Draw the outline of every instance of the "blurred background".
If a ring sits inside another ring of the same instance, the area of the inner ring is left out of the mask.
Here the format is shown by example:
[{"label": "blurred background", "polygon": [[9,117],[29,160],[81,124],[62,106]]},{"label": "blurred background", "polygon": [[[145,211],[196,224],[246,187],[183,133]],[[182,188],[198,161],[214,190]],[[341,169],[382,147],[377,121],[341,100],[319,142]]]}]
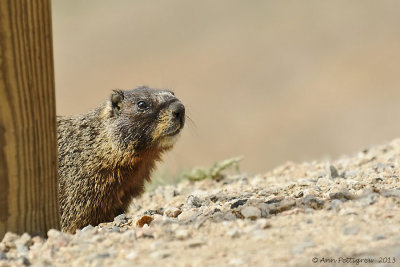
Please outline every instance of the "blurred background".
[{"label": "blurred background", "polygon": [[57,109],[59,115],[82,113],[95,107],[109,96],[112,89],[130,89],[140,85],[172,89],[183,102],[194,124],[189,122],[176,146],[165,158],[158,171],[169,179],[178,173],[198,165],[208,166],[218,160],[243,155],[241,170],[249,173],[264,172],[288,160],[299,161],[337,157],[343,154],[356,152],[368,146],[388,141],[400,135],[400,1],[337,1],[266,1],[212,0],[196,1],[174,0],[169,1],[93,0],[52,0]]}]

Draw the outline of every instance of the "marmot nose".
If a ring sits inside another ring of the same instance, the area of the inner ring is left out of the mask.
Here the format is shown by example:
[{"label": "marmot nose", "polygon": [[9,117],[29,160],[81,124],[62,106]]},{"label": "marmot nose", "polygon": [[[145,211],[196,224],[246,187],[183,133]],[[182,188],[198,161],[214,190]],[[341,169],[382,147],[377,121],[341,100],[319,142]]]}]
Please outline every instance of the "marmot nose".
[{"label": "marmot nose", "polygon": [[179,102],[173,102],[170,107],[172,112],[173,118],[180,121],[181,125],[182,128],[184,123],[185,117],[185,108],[183,104]]}]

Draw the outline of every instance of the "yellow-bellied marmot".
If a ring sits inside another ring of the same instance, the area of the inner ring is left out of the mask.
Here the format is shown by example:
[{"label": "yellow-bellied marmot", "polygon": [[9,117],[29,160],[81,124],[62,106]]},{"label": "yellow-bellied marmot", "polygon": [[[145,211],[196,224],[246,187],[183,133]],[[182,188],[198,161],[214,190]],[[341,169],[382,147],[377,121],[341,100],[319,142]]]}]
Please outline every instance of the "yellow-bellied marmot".
[{"label": "yellow-bellied marmot", "polygon": [[96,225],[102,222],[110,221],[116,216],[126,211],[133,197],[140,195],[144,190],[144,182],[150,180],[150,174],[162,153],[172,148],[185,122],[185,106],[168,90],[159,90],[146,87],[140,87],[129,91],[115,90],[109,99],[95,109],[85,114],[68,117],[58,117],[59,193],[62,231],[72,232],[89,224]]}]

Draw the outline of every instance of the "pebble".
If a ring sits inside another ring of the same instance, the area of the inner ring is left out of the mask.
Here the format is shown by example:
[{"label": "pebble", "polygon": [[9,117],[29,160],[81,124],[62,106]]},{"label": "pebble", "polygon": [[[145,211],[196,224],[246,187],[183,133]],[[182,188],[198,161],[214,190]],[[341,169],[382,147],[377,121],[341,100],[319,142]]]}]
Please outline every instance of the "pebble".
[{"label": "pebble", "polygon": [[157,250],[159,251],[155,251],[151,253],[151,256],[156,259],[163,259],[168,257],[171,256],[172,252],[169,250]]},{"label": "pebble", "polygon": [[27,246],[22,244],[16,244],[16,250],[19,256],[25,256],[27,255],[29,250]]},{"label": "pebble", "polygon": [[330,171],[330,175],[331,179],[335,179],[335,178],[339,177],[339,175],[338,171],[335,166],[331,165],[330,165],[329,169]]},{"label": "pebble", "polygon": [[192,209],[184,211],[177,217],[179,221],[186,221],[184,222],[194,221],[200,214],[200,212],[194,209]]},{"label": "pebble", "polygon": [[377,193],[370,191],[366,192],[364,192],[358,200],[364,207],[367,206],[375,204],[379,199],[380,195]]},{"label": "pebble", "polygon": [[20,236],[16,234],[11,232],[7,232],[4,237],[2,241],[2,242],[6,247],[7,248],[14,248],[16,247],[15,242],[19,237]]},{"label": "pebble", "polygon": [[345,171],[343,177],[344,175],[345,180],[346,179],[354,178],[358,176],[360,172],[359,170],[347,170],[349,171]]},{"label": "pebble", "polygon": [[247,201],[247,199],[241,199],[243,200],[238,200],[235,202],[231,204],[230,208],[233,209],[238,208],[240,206],[244,205]]},{"label": "pebble", "polygon": [[382,234],[376,234],[375,236],[374,234],[373,240],[376,241],[386,239],[386,236]]},{"label": "pebble", "polygon": [[300,198],[304,196],[304,192],[301,190],[299,191],[297,191],[293,196],[293,197],[298,198]]},{"label": "pebble", "polygon": [[313,195],[307,195],[302,199],[302,203],[308,207],[312,208],[313,209],[322,209],[325,203],[326,202],[322,199],[318,198]]},{"label": "pebble", "polygon": [[343,228],[343,234],[346,235],[356,235],[358,234],[360,230],[359,226],[355,225],[353,226],[347,226]]},{"label": "pebble", "polygon": [[143,227],[145,225],[151,225],[149,224],[153,221],[153,217],[147,215],[143,215],[140,219],[137,220],[136,225],[136,226],[141,227]]},{"label": "pebble", "polygon": [[241,233],[238,229],[231,229],[229,230],[228,230],[226,234],[228,234],[226,235],[232,238],[236,238],[240,237]]},{"label": "pebble", "polygon": [[137,258],[138,256],[138,252],[135,250],[131,250],[125,257],[125,259],[129,260],[133,260]]},{"label": "pebble", "polygon": [[126,214],[121,214],[119,215],[114,218],[114,222],[117,226],[121,226],[123,224],[128,222]]},{"label": "pebble", "polygon": [[276,214],[290,209],[296,205],[296,200],[292,198],[288,197],[289,198],[285,198],[281,201],[271,204],[268,205],[269,213],[272,214]]},{"label": "pebble", "polygon": [[192,195],[189,195],[187,199],[186,203],[188,206],[188,208],[197,207],[201,207],[202,205],[202,200],[196,196]]},{"label": "pebble", "polygon": [[344,188],[343,189],[335,190],[332,191],[334,192],[329,193],[329,198],[332,199],[338,199],[344,201],[352,199],[353,197],[349,191],[348,189]]},{"label": "pebble", "polygon": [[193,248],[200,247],[206,244],[206,242],[202,239],[192,239],[189,241],[188,242],[186,246],[189,248]]},{"label": "pebble", "polygon": [[175,207],[171,207],[173,208],[167,208],[164,213],[166,216],[174,218],[178,217],[182,212],[181,210]]},{"label": "pebble", "polygon": [[81,229],[81,232],[90,232],[95,230],[95,228],[91,225],[90,224]]},{"label": "pebble", "polygon": [[315,180],[309,179],[299,179],[298,181],[299,185],[304,186],[310,186],[315,184]]},{"label": "pebble", "polygon": [[379,194],[385,197],[391,197],[400,198],[400,188],[395,188],[397,189],[384,189],[380,190]]},{"label": "pebble", "polygon": [[330,207],[329,205],[329,209],[336,210],[334,211],[338,211],[340,210],[340,206],[341,206],[343,202],[339,199],[333,199],[331,202]]},{"label": "pebble", "polygon": [[176,231],[175,235],[178,240],[183,240],[187,239],[190,235],[190,232],[188,230],[184,229],[178,229],[180,230]]},{"label": "pebble", "polygon": [[247,219],[255,220],[261,216],[261,210],[256,207],[250,206],[248,206],[241,209],[241,214]]},{"label": "pebble", "polygon": [[317,185],[320,186],[327,187],[332,185],[333,183],[333,181],[327,178],[320,178],[319,180],[318,178]]},{"label": "pebble", "polygon": [[106,252],[102,253],[98,252],[94,252],[90,254],[86,259],[86,261],[91,262],[91,261],[104,259],[110,257],[110,254]]},{"label": "pebble", "polygon": [[261,218],[257,220],[256,223],[258,228],[262,229],[266,229],[271,227],[271,223],[266,219],[265,218]]}]

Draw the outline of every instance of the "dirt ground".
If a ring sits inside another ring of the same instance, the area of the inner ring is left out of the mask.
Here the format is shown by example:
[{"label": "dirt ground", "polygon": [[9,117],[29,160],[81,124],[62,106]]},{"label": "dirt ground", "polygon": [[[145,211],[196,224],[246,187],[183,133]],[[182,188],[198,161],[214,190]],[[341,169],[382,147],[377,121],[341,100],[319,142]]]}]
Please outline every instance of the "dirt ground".
[{"label": "dirt ground", "polygon": [[264,174],[250,175],[243,173],[221,177],[217,180],[209,178],[199,181],[186,180],[176,185],[161,186],[137,199],[132,203],[129,213],[117,216],[111,223],[103,223],[96,227],[88,226],[72,235],[53,230],[48,231],[49,238],[31,237],[27,234],[20,236],[8,232],[0,244],[0,266],[21,266],[25,265],[42,266],[345,266],[399,266],[400,256],[400,138],[384,145],[371,147],[351,156],[345,156],[333,161],[318,161],[299,163],[289,162]]}]

